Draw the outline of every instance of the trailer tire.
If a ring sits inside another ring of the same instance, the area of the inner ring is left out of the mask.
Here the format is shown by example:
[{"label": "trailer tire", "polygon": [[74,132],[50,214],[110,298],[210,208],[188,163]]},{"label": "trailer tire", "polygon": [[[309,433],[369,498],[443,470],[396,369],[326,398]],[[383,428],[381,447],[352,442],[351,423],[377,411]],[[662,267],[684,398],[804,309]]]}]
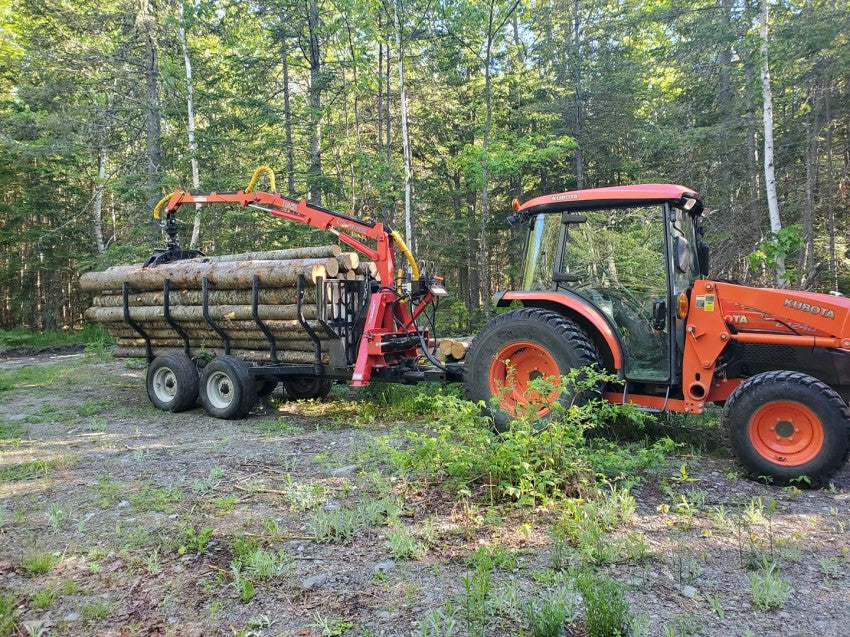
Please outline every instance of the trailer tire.
[{"label": "trailer tire", "polygon": [[332,383],[331,379],[313,378],[298,379],[283,381],[284,390],[289,399],[294,400],[301,400],[316,399],[321,400],[327,397],[332,387]]},{"label": "trailer tire", "polygon": [[[492,407],[488,410],[498,431],[504,431],[511,420],[527,409],[527,383],[534,378],[565,375],[572,369],[599,364],[600,358],[597,348],[587,334],[572,320],[555,312],[538,308],[522,308],[497,316],[490,320],[474,338],[466,354],[465,387],[470,400],[483,402]],[[588,395],[574,396],[561,394],[560,401],[563,406],[587,401]],[[546,421],[551,415],[551,408],[545,407],[538,410],[537,417]],[[509,378],[514,382],[509,394],[499,388],[507,384]],[[509,359],[514,363],[509,373],[507,363]]]},{"label": "trailer tire", "polygon": [[148,367],[146,381],[147,394],[152,404],[161,410],[175,412],[182,412],[193,408],[197,402],[199,391],[199,374],[195,364],[186,354],[169,354],[156,357]]},{"label": "trailer tire", "polygon": [[201,401],[208,414],[217,418],[226,419],[239,419],[245,417],[254,407],[257,397],[257,389],[255,380],[247,363],[234,357],[225,356],[214,359],[206,365],[201,376],[200,387],[200,395]]},{"label": "trailer tire", "polygon": [[843,466],[850,450],[850,409],[838,393],[820,380],[802,373],[790,371],[769,371],[752,376],[734,390],[726,402],[721,418],[721,433],[734,456],[751,478],[769,477],[775,485],[794,483],[801,487],[817,488],[827,484],[831,476]]}]

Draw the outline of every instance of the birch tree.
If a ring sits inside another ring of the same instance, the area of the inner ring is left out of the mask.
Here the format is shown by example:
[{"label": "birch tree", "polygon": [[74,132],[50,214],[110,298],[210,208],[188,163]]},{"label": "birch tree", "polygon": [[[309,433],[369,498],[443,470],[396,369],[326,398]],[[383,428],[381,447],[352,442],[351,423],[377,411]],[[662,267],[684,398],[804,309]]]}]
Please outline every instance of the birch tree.
[{"label": "birch tree", "polygon": [[[199,168],[197,154],[198,150],[195,133],[194,100],[194,91],[191,60],[189,53],[186,29],[184,3],[180,0],[179,5],[179,25],[178,29],[185,69],[187,100],[187,119],[188,137],[192,175],[192,186],[196,192],[200,190]],[[201,204],[196,203],[190,245],[190,249],[196,249],[199,243],[201,224]]]}]

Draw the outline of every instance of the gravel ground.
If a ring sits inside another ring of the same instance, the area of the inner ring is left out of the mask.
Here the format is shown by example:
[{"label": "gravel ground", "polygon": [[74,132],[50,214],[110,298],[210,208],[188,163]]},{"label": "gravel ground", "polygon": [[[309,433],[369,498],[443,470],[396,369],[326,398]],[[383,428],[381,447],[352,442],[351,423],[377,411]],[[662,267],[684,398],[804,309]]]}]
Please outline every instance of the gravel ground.
[{"label": "gravel ground", "polygon": [[[429,611],[450,602],[459,609],[457,634],[468,634],[463,615],[468,554],[481,546],[505,545],[514,559],[493,572],[490,595],[535,599],[554,552],[548,529],[555,513],[508,507],[491,509],[480,503],[449,498],[438,489],[394,479],[364,452],[372,439],[387,434],[395,423],[364,423],[346,390],[325,405],[270,402],[242,422],[207,418],[201,408],[178,415],[151,408],[143,390],[143,367],[56,351],[52,354],[0,359],[0,375],[33,371],[31,380],[0,393],[0,592],[14,596],[17,631],[56,635],[411,635]],[[848,544],[850,472],[845,468],[828,491],[785,490],[742,480],[729,459],[701,456],[680,457],[633,489],[637,513],[612,538],[635,534],[646,544],[642,555],[603,568],[625,585],[637,635],[799,635],[842,636],[850,634],[850,548]],[[320,543],[310,522],[316,511],[348,511],[390,501],[400,503],[395,527],[429,539],[427,552],[417,559],[393,559],[388,541],[391,530],[380,515],[354,532],[352,540]],[[243,603],[231,567],[236,541],[252,541],[278,560],[278,568],[268,580],[252,575],[254,595]],[[777,562],[779,588],[788,587],[780,607],[762,611],[754,604],[750,578],[766,560]],[[488,617],[485,635],[519,634],[523,621],[519,602]],[[584,619],[579,615],[568,634],[586,634]]]}]

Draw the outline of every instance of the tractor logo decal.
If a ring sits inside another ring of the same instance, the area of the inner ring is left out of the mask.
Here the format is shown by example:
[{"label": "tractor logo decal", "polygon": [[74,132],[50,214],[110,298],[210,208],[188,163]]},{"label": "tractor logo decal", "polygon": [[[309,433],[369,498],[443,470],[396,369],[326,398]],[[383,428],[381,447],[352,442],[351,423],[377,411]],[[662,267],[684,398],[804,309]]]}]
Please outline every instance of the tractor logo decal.
[{"label": "tractor logo decal", "polygon": [[784,306],[802,311],[811,313],[815,315],[830,319],[835,319],[834,310],[828,308],[810,304],[786,297],[784,301]]}]

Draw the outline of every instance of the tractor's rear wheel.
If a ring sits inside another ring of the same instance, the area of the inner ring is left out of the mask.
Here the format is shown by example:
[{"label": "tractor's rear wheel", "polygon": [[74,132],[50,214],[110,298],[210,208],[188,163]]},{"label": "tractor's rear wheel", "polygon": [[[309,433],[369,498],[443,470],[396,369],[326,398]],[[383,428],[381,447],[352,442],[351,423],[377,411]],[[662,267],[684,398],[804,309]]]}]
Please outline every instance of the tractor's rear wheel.
[{"label": "tractor's rear wheel", "polygon": [[332,380],[319,378],[300,378],[298,379],[283,381],[283,384],[286,395],[292,400],[300,400],[317,399],[321,400],[327,397],[331,390],[332,386]]},{"label": "tractor's rear wheel", "polygon": [[[490,413],[498,430],[504,431],[512,419],[534,410],[537,417],[546,420],[550,415],[558,392],[553,392],[548,396],[541,396],[530,390],[528,384],[537,378],[560,377],[574,369],[600,363],[598,351],[586,333],[573,321],[555,312],[534,308],[523,308],[494,317],[475,337],[466,355],[465,385],[469,398],[474,401],[482,401],[491,406]],[[586,400],[587,396],[572,396],[565,393],[560,396],[560,403],[565,406]]]},{"label": "tractor's rear wheel", "polygon": [[200,380],[200,398],[205,409],[212,416],[224,419],[239,419],[245,417],[254,407],[257,397],[257,390],[255,381],[248,364],[241,360],[233,357],[226,356],[214,359],[205,366]]},{"label": "tractor's rear wheel", "polygon": [[821,487],[845,464],[850,448],[850,408],[837,392],[816,378],[798,372],[784,371],[770,371],[753,376],[740,385],[727,400],[721,418],[721,427],[729,447],[743,468],[754,478],[769,477],[775,484],[782,485],[797,482],[801,486]]},{"label": "tractor's rear wheel", "polygon": [[195,364],[186,354],[169,354],[158,356],[152,361],[147,370],[146,385],[148,396],[153,405],[162,410],[176,412],[186,411],[194,407],[198,399],[199,387],[199,374]]}]

